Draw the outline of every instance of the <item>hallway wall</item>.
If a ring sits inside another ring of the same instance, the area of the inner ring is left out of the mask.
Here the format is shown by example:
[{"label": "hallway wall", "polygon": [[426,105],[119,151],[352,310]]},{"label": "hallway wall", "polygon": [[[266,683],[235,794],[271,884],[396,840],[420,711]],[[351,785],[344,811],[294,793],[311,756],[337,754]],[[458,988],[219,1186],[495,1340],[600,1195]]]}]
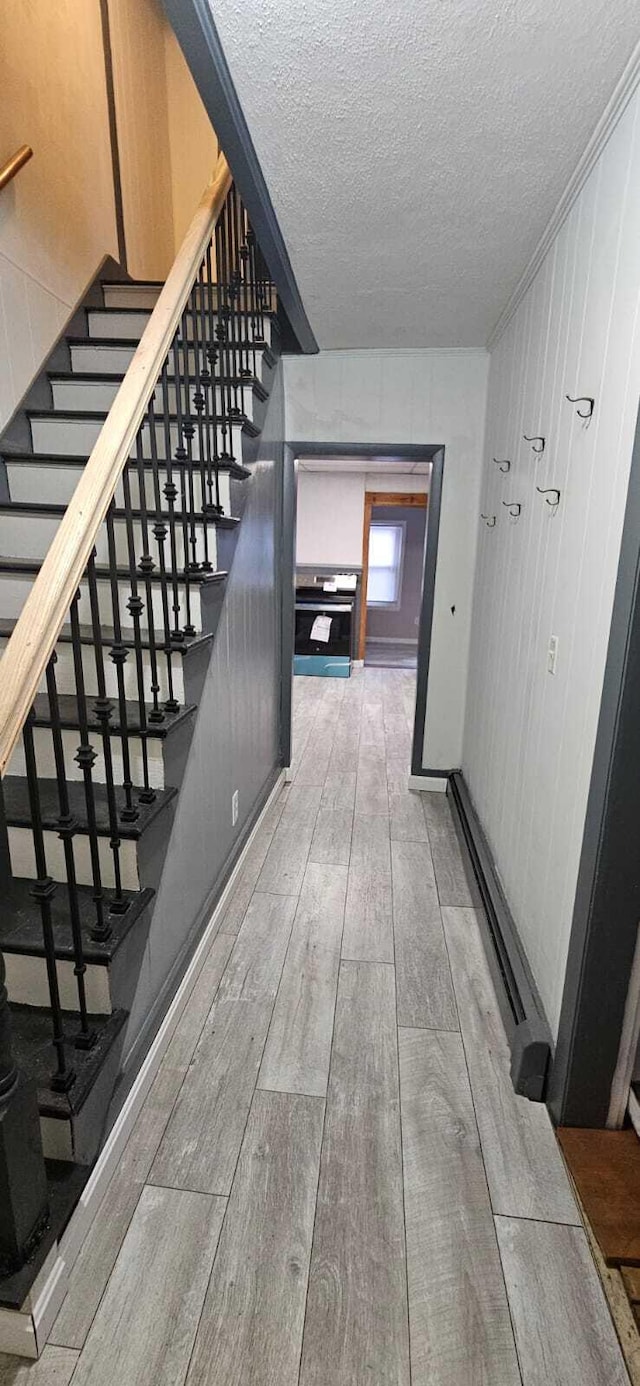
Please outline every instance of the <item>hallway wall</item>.
[{"label": "hallway wall", "polygon": [[285,358],[286,439],[320,442],[444,444],[445,462],[423,763],[429,769],[450,769],[461,764],[485,410],[488,354],[482,350],[326,351],[314,356]]},{"label": "hallway wall", "polygon": [[[480,524],[463,768],[553,1029],[557,1030],[613,600],[640,385],[640,253],[640,97],[636,92],[599,156],[531,284],[492,353],[481,510],[499,516],[495,529]],[[565,394],[595,396],[594,420],[585,427]],[[535,486],[561,488],[561,504],[554,515]],[[537,458],[521,435],[545,434],[545,452]],[[550,635],[559,637],[556,674],[546,671]],[[517,500],[524,506],[519,520],[509,520],[501,501]],[[493,456],[512,459],[511,473],[502,475],[491,460]]]},{"label": "hallway wall", "polygon": [[373,491],[427,492],[429,488],[429,474],[387,474],[346,471],[307,471],[300,467],[297,478],[296,558],[299,564],[323,564],[362,567],[365,493]]}]

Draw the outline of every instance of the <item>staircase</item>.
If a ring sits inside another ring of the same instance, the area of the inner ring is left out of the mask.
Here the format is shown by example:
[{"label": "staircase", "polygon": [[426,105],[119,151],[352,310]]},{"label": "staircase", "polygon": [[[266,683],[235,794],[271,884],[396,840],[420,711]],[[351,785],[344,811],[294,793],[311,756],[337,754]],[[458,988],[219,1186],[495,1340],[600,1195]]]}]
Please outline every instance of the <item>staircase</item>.
[{"label": "staircase", "polygon": [[[49,1185],[46,1222],[51,1234],[54,1203],[64,1219],[100,1146],[120,1066],[127,1017],[135,992],[204,677],[207,668],[279,349],[275,294],[225,163],[206,216],[199,208],[201,253],[170,331],[166,293],[159,284],[104,281],[82,311],[43,377],[49,406],[26,410],[27,433],[0,441],[5,498],[0,504],[0,649],[7,707],[37,620],[50,630],[35,595],[52,602],[52,557],[77,506],[76,534],[88,511],[75,487],[97,470],[106,437],[123,414],[122,397],[162,330],[169,345],[146,391],[146,401],[60,627],[3,772],[0,811],[0,879],[4,903],[0,923],[0,1100],[15,1069],[34,1087]],[[0,1256],[0,1303],[20,1303],[21,1267],[39,1241],[35,1226],[13,1255]],[[10,1017],[10,1053],[2,1016],[2,956],[5,964]]]}]

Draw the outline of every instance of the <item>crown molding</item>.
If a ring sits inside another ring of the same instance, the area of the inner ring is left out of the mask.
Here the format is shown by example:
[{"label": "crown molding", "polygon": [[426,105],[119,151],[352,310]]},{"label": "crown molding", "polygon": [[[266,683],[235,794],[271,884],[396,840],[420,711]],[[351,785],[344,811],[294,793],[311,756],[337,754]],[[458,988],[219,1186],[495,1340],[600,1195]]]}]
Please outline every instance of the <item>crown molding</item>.
[{"label": "crown molding", "polygon": [[490,352],[502,335],[539,270],[543,261],[625,110],[640,81],[640,41],[636,46],[590,139],[534,251],[505,308],[496,323],[487,341],[487,348]]}]

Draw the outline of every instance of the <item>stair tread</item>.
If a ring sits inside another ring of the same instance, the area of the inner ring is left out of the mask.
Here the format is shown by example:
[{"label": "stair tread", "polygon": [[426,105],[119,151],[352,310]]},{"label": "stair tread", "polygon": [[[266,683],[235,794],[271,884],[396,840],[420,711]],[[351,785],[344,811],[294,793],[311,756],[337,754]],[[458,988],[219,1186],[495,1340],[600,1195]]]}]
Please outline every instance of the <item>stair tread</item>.
[{"label": "stair tread", "polygon": [[[89,459],[89,453],[85,456],[77,454],[58,454],[50,450],[40,453],[32,451],[26,452],[4,450],[1,455],[4,462],[9,465],[42,465],[48,463],[54,466],[76,467],[83,470]],[[227,473],[235,479],[242,480],[249,479],[253,473],[246,467],[235,461],[225,460],[218,463],[219,471]],[[172,459],[172,470],[178,471],[187,464]],[[144,469],[151,472],[154,464],[150,459],[143,459]],[[165,459],[158,458],[158,464],[161,468],[167,464]],[[198,464],[193,462],[191,466],[197,470]]]},{"label": "stair tread", "polygon": [[[27,418],[31,421],[39,421],[64,420],[70,422],[87,421],[104,423],[109,415],[109,410],[80,410],[52,409],[33,409],[25,411]],[[239,412],[232,415],[228,421],[233,425],[240,427],[251,436],[256,437],[260,434],[260,427],[244,413]],[[168,416],[171,423],[177,426],[179,417],[175,411]],[[161,424],[164,416],[159,413],[156,421],[158,428]],[[218,415],[212,417],[212,421],[222,422],[222,417]],[[192,416],[192,422],[197,431],[197,420]],[[158,459],[159,463],[163,461],[162,457]]]},{"label": "stair tread", "polygon": [[78,1112],[84,1104],[106,1057],[127,1019],[127,1012],[118,1009],[107,1016],[91,1016],[91,1024],[98,1036],[91,1050],[77,1049],[72,1042],[78,1031],[78,1015],[74,1012],[63,1011],[63,1030],[69,1041],[66,1051],[69,1061],[75,1072],[75,1079],[68,1093],[57,1093],[48,1086],[55,1065],[55,1057],[51,1039],[52,1033],[51,1015],[47,1008],[23,1006],[10,1003],[13,1051],[18,1068],[36,1083],[38,1095],[38,1105],[41,1114],[64,1119]]},{"label": "stair tread", "polygon": [[[125,892],[130,902],[125,913],[108,913],[109,905],[114,897],[114,891],[105,889],[106,912],[111,926],[110,938],[102,941],[93,940],[90,933],[95,921],[95,907],[92,886],[77,885],[77,896],[85,962],[107,966],[129,932],[154,897],[154,891],[149,888]],[[31,893],[35,882],[31,879],[12,877],[5,891],[6,907],[0,920],[0,950],[5,953],[44,957],[40,906]],[[74,955],[66,885],[59,884],[50,902],[56,954],[59,960],[73,960]]]},{"label": "stair tread", "polygon": [[[33,575],[38,575],[44,560],[0,556],[0,572]],[[212,572],[190,571],[188,575],[191,584],[202,586],[222,583],[228,576],[227,570],[217,570]],[[105,565],[96,565],[96,576],[102,580],[108,580],[111,576],[111,569]],[[184,571],[178,571],[174,576],[173,572],[166,571],[166,581],[171,582],[175,579],[179,582],[183,582],[186,576]],[[119,566],[115,573],[118,579],[129,580],[131,575],[128,567]],[[162,577],[158,569],[150,575],[151,582],[157,582]],[[143,586],[143,579],[137,574],[139,586]]]},{"label": "stair tread", "polygon": [[[179,642],[172,643],[170,647],[173,652],[184,656],[201,646],[212,643],[213,636],[209,631],[191,636],[186,636]],[[17,624],[18,618],[0,617],[0,638],[10,638]],[[80,625],[80,639],[82,644],[94,646],[93,631],[92,626],[84,623]],[[135,648],[134,632],[132,628],[122,628],[122,643],[128,648]],[[57,643],[71,643],[72,637],[70,624],[66,623],[60,630]],[[113,627],[101,626],[102,637],[105,647],[116,638]],[[164,632],[157,630],[154,634],[155,647],[159,651],[164,650],[165,646]],[[150,647],[149,634],[141,633],[141,645],[146,649]]]},{"label": "stair tread", "polygon": [[[68,505],[63,504],[20,501],[0,502],[0,514],[20,513],[24,515],[60,517],[66,513]],[[217,516],[213,515],[208,517],[208,522],[218,528],[233,529],[239,524],[239,518],[232,516]],[[147,505],[147,517],[150,525],[154,522],[156,513],[152,505]],[[122,508],[115,507],[114,514],[117,520],[126,520],[126,511]],[[177,523],[182,523],[183,515],[182,511],[174,510],[174,517]],[[142,512],[137,508],[133,506],[133,514],[137,517]],[[202,516],[195,515],[195,523],[202,523]],[[168,512],[160,511],[161,518],[166,518]],[[187,515],[185,519],[190,520],[191,516]]]},{"label": "stair tread", "polygon": [[[162,740],[166,739],[175,728],[193,717],[197,709],[195,704],[180,706],[177,711],[166,711],[163,707],[163,722],[148,721],[153,707],[153,703],[146,703],[147,735]],[[58,700],[61,726],[65,729],[79,729],[77,701],[75,695],[59,693]],[[36,726],[51,727],[50,703],[46,693],[37,694],[34,702]],[[133,701],[127,701],[125,706],[128,732],[133,735],[139,733],[141,726],[139,704]],[[101,723],[95,711],[96,698],[90,694],[87,698],[87,717],[89,729],[94,732],[100,730]],[[113,732],[118,733],[120,729],[120,723],[118,701],[113,696],[110,700],[113,709],[110,725]]]},{"label": "stair tread", "polygon": [[[134,822],[118,822],[118,829],[122,839],[138,840],[158,815],[164,811],[177,794],[177,788],[156,789],[153,803],[141,803],[138,798],[142,787],[136,786],[133,792],[134,802],[138,810],[138,816]],[[2,782],[6,822],[9,827],[30,828],[31,820],[27,777],[6,775]],[[55,779],[39,778],[38,783],[42,819],[45,830],[58,832],[59,806],[57,783]],[[77,781],[67,781],[67,789],[71,814],[78,824],[80,831],[86,834],[87,826],[84,784]],[[106,785],[93,781],[93,795],[98,835],[104,837],[110,837],[107,789]],[[125,805],[124,790],[116,785],[115,793],[118,812]]]},{"label": "stair tread", "polygon": [[[86,309],[86,313],[97,313],[120,314],[125,313],[137,314],[144,312],[151,315],[153,309],[141,306],[137,307],[123,307],[100,305],[89,305]],[[234,307],[232,311],[233,316],[249,317],[260,316],[277,321],[277,309],[257,309]],[[185,314],[193,315],[197,312],[199,317],[199,310],[194,310],[188,303],[184,310]],[[218,312],[217,304],[213,312]],[[130,288],[135,286],[128,285],[125,287]]]}]

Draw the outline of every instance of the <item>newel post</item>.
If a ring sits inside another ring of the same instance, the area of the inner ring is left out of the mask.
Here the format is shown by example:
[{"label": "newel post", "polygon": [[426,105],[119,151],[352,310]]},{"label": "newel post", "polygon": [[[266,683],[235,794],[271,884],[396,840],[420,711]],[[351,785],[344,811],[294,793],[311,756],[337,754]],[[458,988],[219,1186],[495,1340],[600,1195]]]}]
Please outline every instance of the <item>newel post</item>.
[{"label": "newel post", "polygon": [[[6,983],[6,969],[3,955],[0,950],[0,1276],[10,1275],[20,1269],[30,1257],[47,1225],[49,1217],[48,1193],[35,1086],[19,1072],[12,1049],[11,1019]],[[0,883],[6,901],[9,876],[8,849],[0,787]]]}]

